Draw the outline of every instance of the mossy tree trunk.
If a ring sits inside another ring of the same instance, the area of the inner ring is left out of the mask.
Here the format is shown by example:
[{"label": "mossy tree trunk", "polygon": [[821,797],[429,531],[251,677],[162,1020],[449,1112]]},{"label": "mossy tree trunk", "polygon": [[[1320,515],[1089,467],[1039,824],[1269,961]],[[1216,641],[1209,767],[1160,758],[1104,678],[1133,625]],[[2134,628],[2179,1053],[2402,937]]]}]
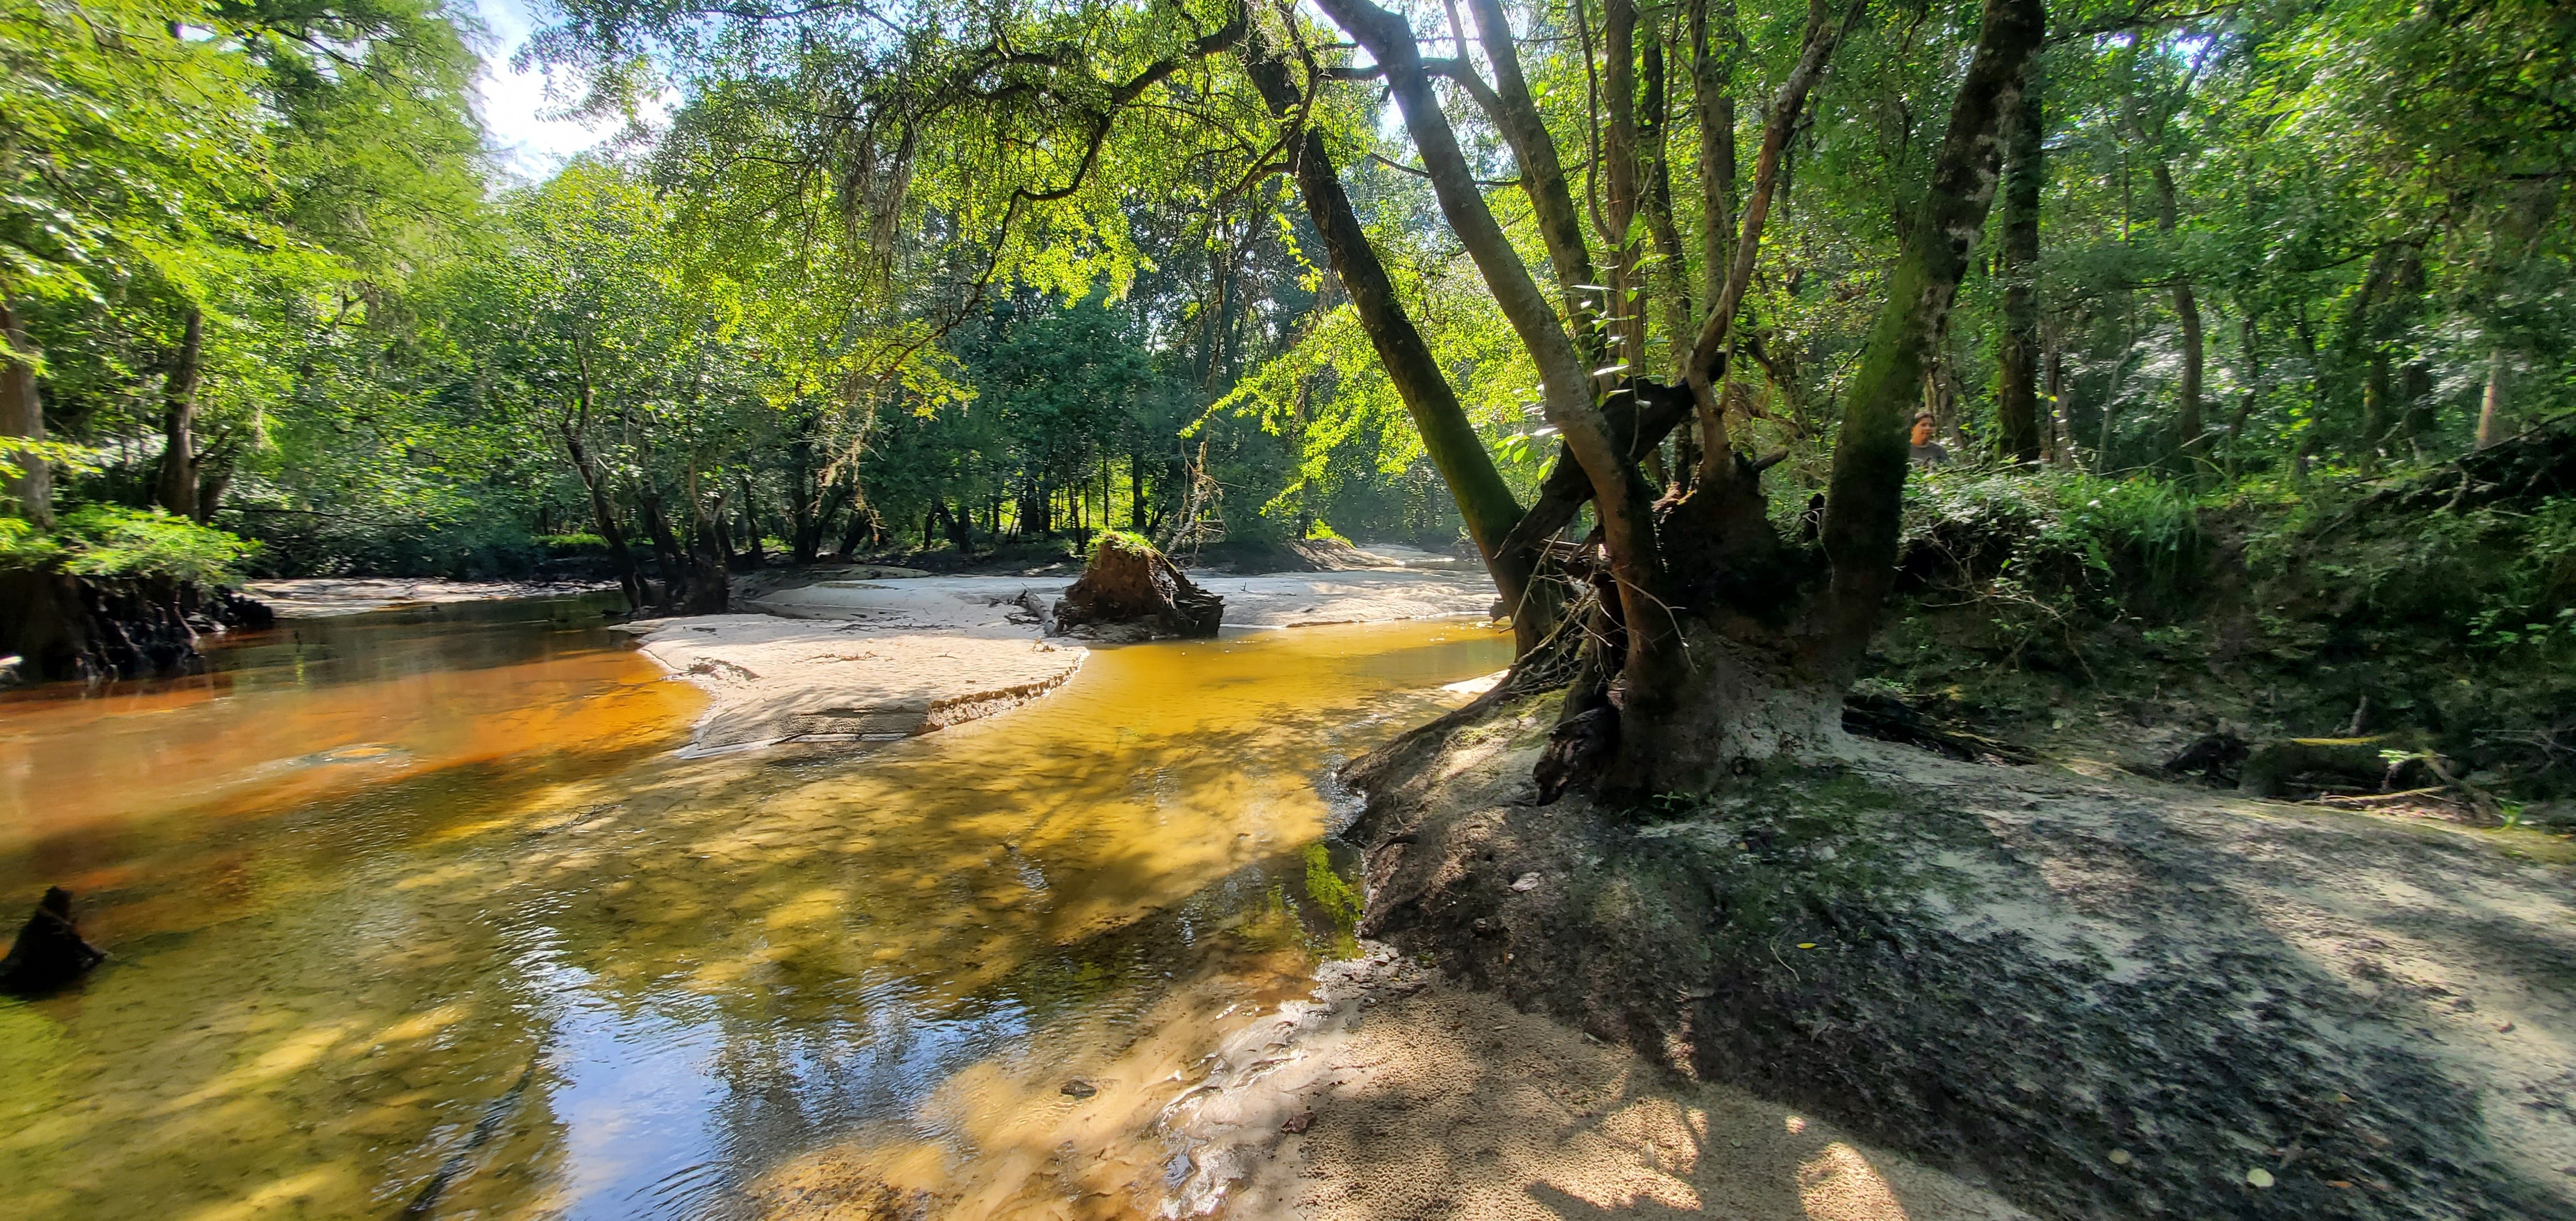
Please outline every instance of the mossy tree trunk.
[{"label": "mossy tree trunk", "polygon": [[1997,400],[2000,447],[2003,457],[2022,464],[2041,461],[2043,448],[2038,401],[2042,341],[2037,288],[2042,190],[2045,182],[2043,93],[2033,72],[2009,121],[2005,152],[2002,249],[2005,286]]}]

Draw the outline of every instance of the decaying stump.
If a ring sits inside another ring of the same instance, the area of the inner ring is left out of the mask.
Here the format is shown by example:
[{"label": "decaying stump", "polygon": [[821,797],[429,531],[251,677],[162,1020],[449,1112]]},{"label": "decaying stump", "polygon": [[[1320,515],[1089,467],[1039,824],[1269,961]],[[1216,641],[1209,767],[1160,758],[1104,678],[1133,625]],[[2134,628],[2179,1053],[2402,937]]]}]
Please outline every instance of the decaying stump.
[{"label": "decaying stump", "polygon": [[1216,636],[1222,618],[1223,598],[1197,587],[1169,559],[1142,539],[1114,534],[1102,538],[1080,578],[1053,607],[1054,631],[1113,640],[1164,637],[1203,638]]},{"label": "decaying stump", "polygon": [[5,959],[0,959],[0,991],[22,996],[37,996],[52,992],[82,976],[108,956],[82,939],[70,915],[71,892],[54,886],[43,895],[37,909],[22,928]]}]

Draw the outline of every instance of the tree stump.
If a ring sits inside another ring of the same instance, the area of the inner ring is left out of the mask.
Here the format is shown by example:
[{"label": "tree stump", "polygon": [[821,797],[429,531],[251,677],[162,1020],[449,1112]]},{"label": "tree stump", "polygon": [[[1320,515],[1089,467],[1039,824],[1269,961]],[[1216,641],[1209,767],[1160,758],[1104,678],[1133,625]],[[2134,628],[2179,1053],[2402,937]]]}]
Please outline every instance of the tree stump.
[{"label": "tree stump", "polygon": [[1106,534],[1093,551],[1082,576],[1053,607],[1056,632],[1104,639],[1209,638],[1217,634],[1223,611],[1223,598],[1195,586],[1177,566],[1145,540],[1132,534]]},{"label": "tree stump", "polygon": [[82,939],[70,915],[71,893],[59,887],[48,888],[33,915],[22,928],[5,959],[0,959],[0,990],[22,996],[38,996],[52,992],[80,977],[108,956]]}]

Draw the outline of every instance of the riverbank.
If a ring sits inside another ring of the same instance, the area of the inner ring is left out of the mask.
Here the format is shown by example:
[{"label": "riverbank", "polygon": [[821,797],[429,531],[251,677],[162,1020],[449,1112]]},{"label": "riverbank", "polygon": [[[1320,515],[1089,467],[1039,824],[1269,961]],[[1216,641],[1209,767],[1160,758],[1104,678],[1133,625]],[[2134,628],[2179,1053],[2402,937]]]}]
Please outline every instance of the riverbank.
[{"label": "riverbank", "polygon": [[1400,740],[1345,773],[1369,798],[1349,836],[1366,846],[1367,903],[1359,928],[1459,982],[1634,1050],[1687,1079],[1738,1087],[1837,1121],[1869,1141],[1975,1177],[2033,1212],[2062,1217],[2576,1217],[2576,914],[2562,840],[2279,804],[2129,776],[2109,766],[1980,766],[1868,741],[1847,743],[1843,759],[1748,778],[1710,800],[1635,823],[1576,798],[1534,808],[1528,779],[1556,704],[1544,696],[1501,707],[1482,720]]},{"label": "riverbank", "polygon": [[1250,1221],[1278,1218],[1336,1221],[1425,1216],[1468,1218],[1721,1216],[1736,1221],[2026,1221],[2028,1215],[1962,1179],[1863,1144],[1824,1120],[1720,1085],[1677,1080],[1638,1054],[1442,978],[1382,944],[1362,957],[1325,966],[1313,1002],[1292,1002],[1226,1040],[1205,1079],[1163,1110],[1157,1130],[1190,1160],[1169,1211]]}]

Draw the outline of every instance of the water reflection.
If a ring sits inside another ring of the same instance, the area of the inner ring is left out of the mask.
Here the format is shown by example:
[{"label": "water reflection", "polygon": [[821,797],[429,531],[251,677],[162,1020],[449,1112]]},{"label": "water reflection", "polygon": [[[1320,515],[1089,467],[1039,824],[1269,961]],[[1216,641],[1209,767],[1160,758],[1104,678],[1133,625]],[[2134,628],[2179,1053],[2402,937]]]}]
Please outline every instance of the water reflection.
[{"label": "water reflection", "polygon": [[[297,628],[238,650],[205,679],[77,701],[47,693],[0,702],[0,897],[60,882],[85,892],[85,924],[118,958],[80,993],[0,1008],[0,1072],[17,1084],[0,1119],[0,1165],[29,1211],[91,1216],[441,1215],[693,1216],[807,1212],[882,1197],[970,1216],[1028,1208],[1110,1216],[1160,1168],[1130,1141],[1217,1016],[1298,992],[1313,956],[1346,941],[1354,899],[1320,839],[1332,812],[1316,784],[1333,763],[1434,710],[1437,685],[1501,665],[1508,640],[1454,623],[1334,628],[1098,652],[1068,688],[1031,707],[854,758],[670,757],[696,702],[563,603]],[[1081,1101],[1057,1092],[1070,1076],[1102,1091]]]}]

